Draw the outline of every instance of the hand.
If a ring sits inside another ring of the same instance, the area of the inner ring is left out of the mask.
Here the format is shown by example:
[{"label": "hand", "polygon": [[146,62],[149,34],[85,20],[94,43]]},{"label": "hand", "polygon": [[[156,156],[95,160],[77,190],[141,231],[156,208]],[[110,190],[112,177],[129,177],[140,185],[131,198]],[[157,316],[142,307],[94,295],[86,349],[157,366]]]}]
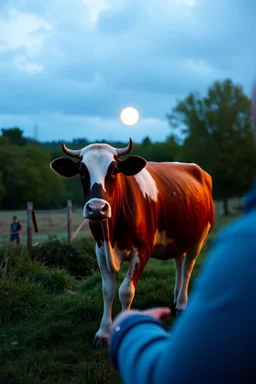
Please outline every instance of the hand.
[{"label": "hand", "polygon": [[169,315],[171,313],[171,309],[167,307],[157,307],[159,308],[155,308],[142,311],[136,310],[127,310],[123,312],[120,313],[114,320],[110,327],[110,330],[109,343],[111,343],[111,340],[114,329],[126,318],[135,314],[138,315],[144,315],[152,317],[159,320],[164,317]]}]

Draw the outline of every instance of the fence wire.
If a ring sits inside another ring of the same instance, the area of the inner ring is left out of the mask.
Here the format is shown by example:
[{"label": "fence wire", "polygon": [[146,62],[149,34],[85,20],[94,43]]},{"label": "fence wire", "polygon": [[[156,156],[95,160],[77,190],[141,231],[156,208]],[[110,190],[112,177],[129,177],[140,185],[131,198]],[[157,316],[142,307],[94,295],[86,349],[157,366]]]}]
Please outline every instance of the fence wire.
[{"label": "fence wire", "polygon": [[[67,226],[67,207],[61,209],[47,210],[40,210],[34,209],[35,216],[38,229],[36,234],[32,224],[32,244],[39,243],[48,242],[55,238],[62,239],[68,239]],[[71,240],[73,240],[77,237],[87,236],[91,236],[91,235],[87,221],[82,218],[82,207],[76,207],[72,206],[72,233]],[[0,214],[0,246],[10,243],[10,226],[13,213],[7,211]],[[22,226],[21,237],[20,243],[23,245],[27,245],[27,210],[17,212],[17,217]],[[229,201],[229,210],[231,214],[238,214],[242,212],[242,198],[235,198]],[[217,222],[224,214],[222,201],[214,201],[215,211],[215,222]]]},{"label": "fence wire", "polygon": [[[68,239],[67,220],[68,220],[67,213],[67,207],[59,209],[43,210],[37,210],[34,206],[34,214],[36,222],[36,227],[38,228],[38,232],[35,231],[35,226],[33,225],[33,221],[31,222],[32,230],[32,245],[48,242],[54,239]],[[71,240],[73,240],[77,237],[81,237],[90,235],[89,229],[82,216],[82,207],[72,207],[72,233]],[[0,246],[8,244],[10,241],[10,233],[9,233],[11,221],[13,213],[7,211],[0,215]],[[22,226],[20,244],[25,246],[27,243],[27,211],[23,210],[24,211],[17,211],[16,215]]]}]

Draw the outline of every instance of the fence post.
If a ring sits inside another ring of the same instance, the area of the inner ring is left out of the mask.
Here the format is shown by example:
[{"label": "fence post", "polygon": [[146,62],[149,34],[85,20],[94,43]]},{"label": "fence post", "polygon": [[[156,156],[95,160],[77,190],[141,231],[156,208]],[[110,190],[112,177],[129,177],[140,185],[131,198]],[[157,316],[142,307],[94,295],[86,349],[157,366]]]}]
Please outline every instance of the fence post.
[{"label": "fence post", "polygon": [[27,202],[27,246],[28,250],[31,250],[32,246],[32,216],[33,206],[33,202]]},{"label": "fence post", "polygon": [[68,241],[71,241],[72,237],[72,200],[68,200],[67,203],[67,233]]}]

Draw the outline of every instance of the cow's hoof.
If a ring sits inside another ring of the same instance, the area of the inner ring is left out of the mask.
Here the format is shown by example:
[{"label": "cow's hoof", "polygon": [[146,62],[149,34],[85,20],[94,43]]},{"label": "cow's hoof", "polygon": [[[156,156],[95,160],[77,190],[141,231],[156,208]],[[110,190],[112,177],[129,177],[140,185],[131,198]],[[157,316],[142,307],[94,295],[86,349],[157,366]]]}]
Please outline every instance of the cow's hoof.
[{"label": "cow's hoof", "polygon": [[108,345],[108,338],[103,336],[97,336],[97,334],[94,338],[93,345],[94,348],[106,348]]},{"label": "cow's hoof", "polygon": [[184,310],[182,309],[176,309],[175,312],[175,318],[178,318],[183,314]]}]

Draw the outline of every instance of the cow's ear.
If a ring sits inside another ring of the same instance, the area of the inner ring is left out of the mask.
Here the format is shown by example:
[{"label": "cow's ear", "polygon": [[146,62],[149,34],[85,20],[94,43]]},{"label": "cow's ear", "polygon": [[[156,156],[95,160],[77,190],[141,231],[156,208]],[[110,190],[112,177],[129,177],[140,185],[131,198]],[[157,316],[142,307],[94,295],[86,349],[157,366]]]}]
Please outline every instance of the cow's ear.
[{"label": "cow's ear", "polygon": [[145,159],[141,157],[137,156],[130,156],[124,160],[118,160],[118,170],[124,174],[128,176],[132,176],[137,174],[138,173],[145,167],[147,163]]},{"label": "cow's ear", "polygon": [[78,173],[80,162],[80,160],[76,162],[75,162],[70,159],[66,157],[62,157],[56,159],[51,162],[50,167],[57,173],[63,177],[68,178],[70,178],[75,177]]}]

